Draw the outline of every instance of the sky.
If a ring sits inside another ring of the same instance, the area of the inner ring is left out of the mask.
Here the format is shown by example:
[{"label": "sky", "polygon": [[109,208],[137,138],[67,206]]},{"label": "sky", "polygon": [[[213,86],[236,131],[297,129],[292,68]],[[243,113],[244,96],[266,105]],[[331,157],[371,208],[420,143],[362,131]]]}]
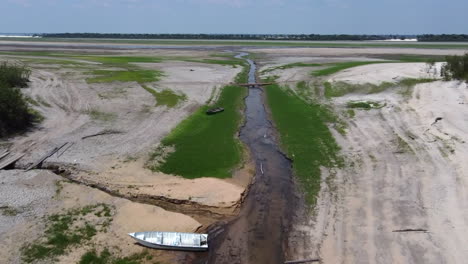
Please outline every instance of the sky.
[{"label": "sky", "polygon": [[300,34],[440,34],[468,34],[468,23],[466,22],[467,0],[257,0],[0,0],[0,33],[50,33],[73,32],[126,33],[232,33],[271,34],[277,33]]}]

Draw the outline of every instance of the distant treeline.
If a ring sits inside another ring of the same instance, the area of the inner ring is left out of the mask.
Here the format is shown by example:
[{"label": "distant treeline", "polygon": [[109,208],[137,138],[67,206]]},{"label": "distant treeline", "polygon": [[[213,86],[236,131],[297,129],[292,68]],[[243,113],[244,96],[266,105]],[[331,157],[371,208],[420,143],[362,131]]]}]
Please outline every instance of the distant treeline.
[{"label": "distant treeline", "polygon": [[454,42],[464,42],[462,41],[468,42],[468,35],[466,34],[447,34],[437,35],[428,34],[424,35],[421,35],[417,36],[418,41],[427,42],[447,41]]},{"label": "distant treeline", "polygon": [[358,40],[362,41],[369,40],[404,39],[415,38],[417,37],[413,35],[349,35],[344,34],[338,35],[301,34],[129,34],[107,33],[52,33],[50,34],[38,34],[34,36],[41,36],[47,38],[102,38],[125,39],[193,39],[208,40],[212,39],[229,40],[298,40],[321,41],[337,41],[341,40],[343,41]]},{"label": "distant treeline", "polygon": [[309,34],[131,34],[109,33],[46,33],[44,34],[37,34],[33,36],[39,36],[47,38],[101,38],[124,39],[193,39],[208,40],[212,39],[225,40],[297,40],[320,41],[361,41],[399,39],[417,39],[424,42],[447,41],[455,42],[456,41],[468,41],[468,34],[446,34],[436,35],[432,34],[416,35],[357,35],[341,34],[331,35]]}]

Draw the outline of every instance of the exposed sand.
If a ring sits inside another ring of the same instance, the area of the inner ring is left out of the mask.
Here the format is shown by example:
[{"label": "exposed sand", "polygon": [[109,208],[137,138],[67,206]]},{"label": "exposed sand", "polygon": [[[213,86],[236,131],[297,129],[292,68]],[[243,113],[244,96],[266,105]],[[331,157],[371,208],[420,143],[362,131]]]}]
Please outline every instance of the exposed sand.
[{"label": "exposed sand", "polygon": [[[381,94],[365,95],[354,94],[334,99],[333,103],[338,109],[350,100],[384,100],[387,104],[384,108],[367,111],[356,109],[356,117],[348,120],[349,128],[345,137],[334,133],[346,156],[353,165],[331,173],[323,169],[323,182],[316,214],[304,225],[298,225],[292,235],[310,237],[303,243],[297,241],[295,252],[299,258],[321,257],[324,263],[464,263],[468,256],[465,246],[468,242],[467,179],[463,176],[468,173],[466,144],[468,129],[467,117],[468,97],[467,85],[463,83],[439,81],[415,86],[410,100],[390,90]],[[342,78],[359,82],[369,80],[373,82],[388,81],[394,78],[421,78],[420,64],[396,65],[384,64],[359,67],[333,76],[334,80]],[[405,229],[424,229],[428,232],[392,232]],[[443,117],[441,121],[434,124],[436,117]]]},{"label": "exposed sand", "polygon": [[[212,90],[231,81],[240,68],[187,62],[165,62],[156,64],[138,64],[143,67],[163,70],[166,75],[161,81],[149,85],[158,90],[170,89],[187,95],[188,100],[175,108],[155,107],[155,99],[136,83],[87,84],[81,71],[47,67],[33,70],[31,87],[23,91],[35,99],[42,98],[52,106],[41,105],[37,109],[48,118],[36,130],[10,140],[12,152],[28,152],[20,165],[25,166],[62,142],[72,142],[71,147],[49,158],[45,165],[59,164],[77,168],[70,177],[78,181],[102,188],[111,193],[134,201],[117,198],[91,187],[65,183],[59,199],[51,199],[55,194],[55,180],[63,179],[49,172],[0,171],[0,194],[6,205],[20,208],[22,212],[16,217],[0,215],[0,237],[6,246],[0,249],[0,258],[16,264],[19,260],[18,250],[24,241],[40,234],[44,227],[37,218],[68,208],[101,202],[115,205],[116,214],[107,234],[98,234],[93,240],[96,245],[119,248],[123,252],[130,254],[141,250],[125,233],[137,230],[171,230],[191,232],[216,220],[216,215],[234,215],[250,178],[253,164],[249,164],[231,180],[205,178],[193,180],[152,172],[144,168],[146,156],[170,130],[213,95]],[[466,143],[468,130],[466,110],[468,97],[466,84],[438,81],[433,83],[416,85],[410,98],[404,98],[394,90],[371,95],[353,94],[333,99],[330,103],[338,110],[345,110],[345,103],[351,100],[373,100],[386,102],[385,108],[367,111],[356,110],[356,117],[347,120],[349,128],[346,137],[334,133],[352,167],[331,172],[323,170],[323,182],[316,213],[297,225],[291,235],[291,254],[296,259],[321,257],[324,263],[463,263],[468,256],[465,246],[468,239],[467,182],[463,177],[468,172]],[[376,54],[429,54],[433,55],[462,54],[462,50],[364,48],[360,49],[293,48],[287,49],[251,49],[266,56],[260,63],[261,69],[295,62],[318,63],[369,59]],[[354,68],[329,77],[331,81],[345,81],[354,83],[396,81],[406,78],[432,78],[434,73],[427,72],[425,63],[407,64],[377,64]],[[281,82],[316,81],[310,73],[314,68],[306,67],[274,71],[269,74],[279,75]],[[183,50],[150,50],[144,54],[179,56],[194,54],[207,57],[207,51]],[[59,259],[63,263],[74,263],[90,248],[82,247]],[[111,114],[112,120],[92,120],[89,113],[92,109]],[[173,263],[184,262],[156,250],[157,258]],[[107,129],[123,133],[81,139]],[[408,228],[427,229],[428,233],[417,232],[397,233],[391,231]],[[142,51],[117,51],[137,55]],[[153,205],[161,202],[169,211]],[[444,118],[433,125],[436,116]]]},{"label": "exposed sand", "polygon": [[246,49],[250,52],[264,54],[268,57],[279,57],[283,56],[292,57],[302,57],[306,56],[325,57],[342,57],[359,56],[364,57],[367,55],[396,54],[415,54],[438,55],[463,55],[466,51],[462,49],[434,49],[426,48],[422,49],[412,48],[256,48],[254,49]]},{"label": "exposed sand", "polygon": [[[87,245],[70,249],[70,252],[60,258],[58,263],[76,263],[85,252],[93,248],[97,250],[108,248],[116,254],[126,256],[143,251],[142,247],[138,245],[126,234],[130,232],[149,230],[172,230],[182,232],[194,232],[201,224],[189,217],[181,214],[169,212],[155,206],[131,202],[127,200],[113,197],[101,191],[92,188],[70,183],[61,182],[62,188],[59,194],[56,193],[57,187],[55,183],[64,179],[48,171],[39,170],[27,172],[13,170],[0,172],[0,190],[2,194],[1,206],[8,206],[18,210],[18,214],[14,216],[7,216],[0,213],[0,239],[4,242],[0,250],[0,258],[3,263],[20,263],[20,248],[27,242],[31,242],[42,235],[46,219],[42,217],[57,213],[62,213],[71,208],[81,208],[87,205],[102,203],[115,207],[113,219],[106,233],[98,233]],[[162,254],[161,258],[168,258],[167,254]]]},{"label": "exposed sand", "polygon": [[[169,89],[177,93],[186,95],[187,99],[175,107],[157,106],[155,98],[137,83],[118,83],[89,84],[85,81],[87,69],[61,67],[56,65],[46,65],[34,64],[29,88],[21,90],[28,96],[39,102],[39,106],[33,106],[46,118],[38,127],[27,133],[9,140],[9,144],[2,144],[0,152],[7,148],[13,153],[27,153],[17,165],[25,167],[58,145],[69,142],[61,151],[46,160],[44,165],[65,167],[72,172],[70,178],[88,185],[101,187],[107,192],[77,184],[65,184],[59,199],[50,199],[55,193],[55,181],[64,179],[46,171],[33,171],[26,173],[19,171],[1,171],[0,177],[9,177],[16,180],[5,186],[1,196],[8,206],[16,207],[15,196],[20,195],[32,198],[24,202],[28,208],[42,208],[38,211],[28,211],[26,216],[4,217],[0,214],[0,237],[7,245],[0,250],[0,259],[7,259],[9,263],[18,263],[20,259],[19,249],[24,241],[38,237],[44,228],[43,222],[33,220],[72,207],[81,207],[89,204],[104,203],[115,206],[116,215],[107,233],[97,235],[92,241],[99,251],[106,247],[113,250],[115,254],[129,255],[141,251],[142,247],[135,244],[127,233],[137,231],[159,230],[193,232],[212,223],[217,219],[230,216],[235,213],[246,187],[250,182],[250,174],[246,173],[250,165],[238,172],[238,176],[228,180],[222,180],[209,177],[191,180],[176,176],[154,173],[144,167],[148,155],[175,126],[212,97],[216,97],[221,87],[231,82],[241,69],[222,65],[174,61],[158,63],[138,63],[140,67],[162,71],[164,75],[160,81],[147,85],[159,91]],[[129,51],[133,55],[196,56],[206,57],[210,54],[205,51],[159,51],[141,53]],[[177,263],[187,255],[182,253],[151,251],[158,261]],[[91,247],[83,246],[58,259],[60,263],[75,263]],[[93,119],[90,111],[97,111],[105,114],[104,119]],[[83,138],[106,130],[120,133]],[[34,179],[34,183],[15,182],[26,175]],[[133,200],[112,197],[108,193]],[[165,210],[155,204],[159,204],[170,211]],[[188,215],[196,215],[196,220]]]},{"label": "exposed sand", "polygon": [[190,63],[173,61],[175,62],[166,62],[154,64],[139,64],[140,66],[153,68],[163,71],[166,75],[160,80],[154,86],[160,89],[168,89],[181,92],[187,95],[190,100],[202,104],[206,103],[212,95],[213,89],[219,90],[224,86],[230,83],[242,69],[241,67],[233,68],[232,66],[212,65],[201,63]]},{"label": "exposed sand", "polygon": [[396,82],[403,79],[410,78],[414,78],[418,79],[425,78],[440,78],[440,70],[443,64],[444,63],[437,63],[432,67],[425,63],[385,63],[381,64],[374,64],[357,67],[344,70],[334,75],[327,80],[330,82],[342,81],[346,82],[360,84],[366,83],[379,84],[383,82]]},{"label": "exposed sand", "polygon": [[111,169],[98,175],[91,173],[83,173],[79,176],[79,180],[88,182],[97,183],[107,186],[110,190],[125,193],[130,196],[147,195],[153,197],[164,197],[175,200],[191,202],[210,207],[219,207],[228,209],[232,211],[239,201],[246,187],[239,184],[231,183],[225,180],[214,178],[209,178],[208,174],[206,178],[190,179],[186,179],[176,176],[168,175],[161,173],[153,172],[148,169],[144,169],[144,164],[140,161],[117,164],[115,169]]},{"label": "exposed sand", "polygon": [[[63,155],[51,157],[48,162],[67,164],[94,171],[108,169],[116,158],[134,157],[148,152],[168,133],[181,121],[197,108],[200,104],[205,103],[212,94],[212,90],[222,84],[231,82],[240,69],[227,66],[183,62],[185,63],[163,63],[154,68],[162,69],[166,76],[163,81],[152,84],[158,89],[169,89],[186,94],[188,99],[175,108],[168,108],[164,106],[155,107],[156,99],[136,83],[87,84],[80,71],[63,69],[33,70],[30,88],[24,89],[25,93],[35,99],[47,102],[50,106],[41,105],[37,108],[46,118],[39,129],[15,139],[11,150],[15,152],[24,152],[28,154],[21,160],[22,164],[30,163],[57,145],[67,142],[74,143]],[[104,130],[111,130],[121,132],[120,134],[106,135],[85,139],[81,137],[101,132]],[[97,111],[106,115],[107,120],[94,120],[89,116],[89,111]],[[200,80],[206,80],[202,83],[195,83]],[[170,84],[176,80],[178,84]],[[195,69],[194,73],[188,70]]]}]

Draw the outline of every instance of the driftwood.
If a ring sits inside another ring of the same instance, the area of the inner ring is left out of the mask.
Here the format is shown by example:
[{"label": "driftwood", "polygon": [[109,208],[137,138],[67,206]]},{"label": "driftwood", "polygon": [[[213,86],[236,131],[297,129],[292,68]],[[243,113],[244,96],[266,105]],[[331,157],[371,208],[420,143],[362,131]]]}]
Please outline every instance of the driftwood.
[{"label": "driftwood", "polygon": [[437,123],[439,121],[443,120],[443,118],[441,117],[437,117],[433,123],[430,125],[433,125]]},{"label": "driftwood", "polygon": [[57,158],[61,157],[63,154],[75,144],[75,142],[74,142],[70,144],[69,144],[67,148],[64,149],[61,153],[57,155]]},{"label": "driftwood", "polygon": [[38,160],[35,162],[30,166],[25,170],[28,171],[35,168],[44,161],[48,158],[50,157],[57,152],[67,144],[69,143],[67,142],[58,147],[56,147],[44,155]]},{"label": "driftwood", "polygon": [[7,154],[8,156],[10,152],[7,151],[2,154],[0,154],[0,160],[7,156]]},{"label": "driftwood", "polygon": [[113,131],[109,130],[107,131],[103,131],[98,133],[85,136],[80,139],[85,139],[89,138],[103,135],[116,134],[121,134],[124,132],[120,131]]},{"label": "driftwood", "polygon": [[425,229],[400,229],[398,230],[393,230],[392,232],[400,233],[411,232],[421,232],[426,233],[429,231]]},{"label": "driftwood", "polygon": [[322,261],[318,258],[314,259],[307,259],[303,260],[291,261],[286,261],[285,264],[294,264],[307,263],[318,262]]},{"label": "driftwood", "polygon": [[26,154],[18,154],[14,155],[4,159],[2,160],[4,161],[0,162],[0,170],[4,169],[5,168],[14,163],[23,157]]}]

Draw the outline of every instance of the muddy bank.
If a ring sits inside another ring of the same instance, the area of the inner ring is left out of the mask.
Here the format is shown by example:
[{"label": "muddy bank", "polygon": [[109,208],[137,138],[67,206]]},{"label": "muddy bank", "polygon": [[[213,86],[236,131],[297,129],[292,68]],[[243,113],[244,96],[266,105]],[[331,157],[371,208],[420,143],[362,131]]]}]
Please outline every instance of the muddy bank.
[{"label": "muddy bank", "polygon": [[[269,119],[265,108],[262,89],[258,87],[249,88],[249,94],[246,98],[246,121],[240,132],[240,138],[248,147],[255,164],[255,178],[243,203],[238,216],[229,222],[221,223],[211,229],[210,250],[207,257],[195,263],[202,263],[206,261],[210,263],[284,263],[288,231],[291,224],[291,218],[297,205],[290,161],[280,152],[275,137],[275,131]],[[248,60],[251,67],[249,74],[249,83],[256,83],[256,67],[252,61]]]}]

